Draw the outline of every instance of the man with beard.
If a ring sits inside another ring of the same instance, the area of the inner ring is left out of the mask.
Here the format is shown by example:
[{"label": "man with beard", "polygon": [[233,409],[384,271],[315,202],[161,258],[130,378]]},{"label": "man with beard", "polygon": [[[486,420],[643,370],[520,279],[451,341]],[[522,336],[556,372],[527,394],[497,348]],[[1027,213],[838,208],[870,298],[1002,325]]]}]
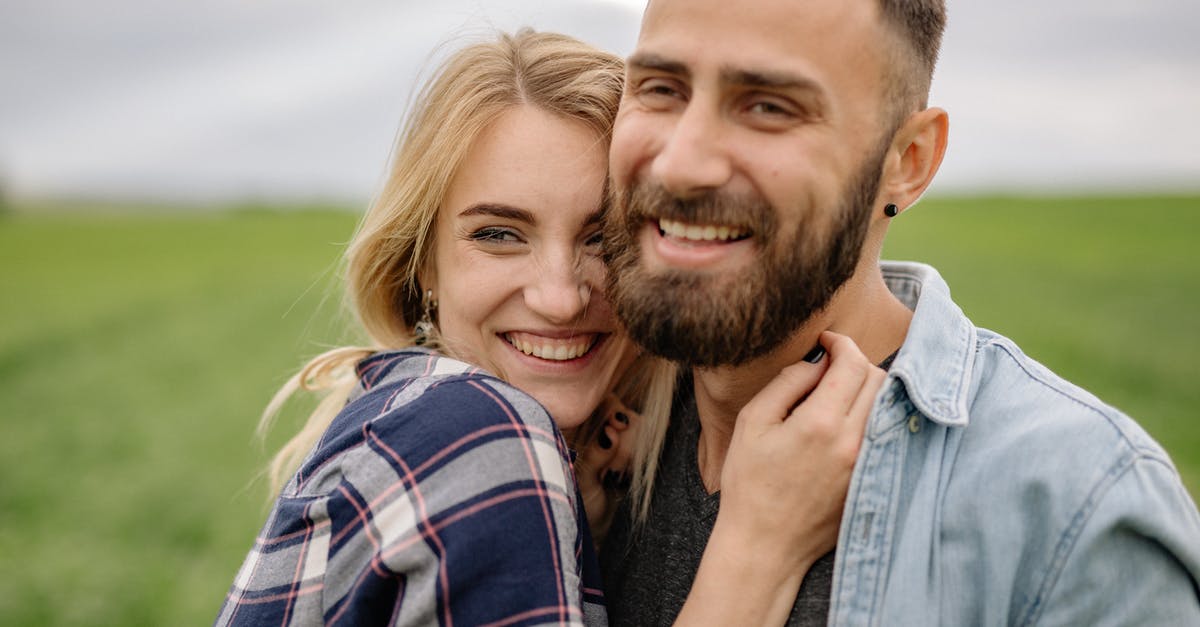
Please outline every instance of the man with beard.
[{"label": "man with beard", "polygon": [[[606,591],[614,624],[653,625],[673,622],[698,568],[720,568],[702,553],[714,525],[722,525],[719,489],[748,464],[770,463],[727,454],[734,438],[771,437],[737,418],[747,401],[786,364],[820,360],[827,329],[848,336],[888,373],[856,452],[844,461],[854,469],[833,551],[821,556],[796,555],[789,624],[1200,624],[1200,517],[1165,452],[1127,417],[1023,355],[1010,340],[971,324],[950,299],[948,288],[932,267],[879,261],[889,221],[917,201],[940,166],[948,135],[948,114],[925,104],[946,16],[942,0],[650,0],[629,69],[610,154],[612,205],[605,234],[611,297],[631,334],[643,347],[685,366],[646,519],[618,518],[604,547]],[[831,477],[845,470],[825,457]],[[763,561],[774,569],[786,556]]]}]

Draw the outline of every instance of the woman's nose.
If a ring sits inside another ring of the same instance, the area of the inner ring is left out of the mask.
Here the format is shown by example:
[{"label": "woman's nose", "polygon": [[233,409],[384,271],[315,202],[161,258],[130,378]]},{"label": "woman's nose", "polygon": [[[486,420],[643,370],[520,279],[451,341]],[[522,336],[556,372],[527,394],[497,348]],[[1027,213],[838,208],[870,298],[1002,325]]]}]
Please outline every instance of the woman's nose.
[{"label": "woman's nose", "polygon": [[592,287],[575,260],[563,260],[544,262],[535,273],[534,279],[526,288],[524,292],[526,305],[532,310],[553,324],[567,324],[582,317],[590,302]]}]

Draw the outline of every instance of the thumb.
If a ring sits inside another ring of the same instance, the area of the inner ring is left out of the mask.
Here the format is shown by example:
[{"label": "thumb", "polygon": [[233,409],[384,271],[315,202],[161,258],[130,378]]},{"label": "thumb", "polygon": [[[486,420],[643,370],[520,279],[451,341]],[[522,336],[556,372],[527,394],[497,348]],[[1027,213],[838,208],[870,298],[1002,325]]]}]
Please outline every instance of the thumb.
[{"label": "thumb", "polygon": [[738,423],[775,424],[783,422],[797,404],[812,391],[825,373],[829,361],[822,353],[815,362],[801,361],[784,368],[745,405],[738,416]]}]

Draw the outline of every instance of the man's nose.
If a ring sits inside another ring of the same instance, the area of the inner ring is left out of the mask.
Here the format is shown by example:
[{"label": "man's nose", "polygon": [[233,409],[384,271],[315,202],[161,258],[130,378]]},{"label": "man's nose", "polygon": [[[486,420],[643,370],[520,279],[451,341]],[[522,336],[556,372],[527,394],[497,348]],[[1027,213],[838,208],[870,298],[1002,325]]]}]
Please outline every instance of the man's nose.
[{"label": "man's nose", "polygon": [[713,106],[693,100],[676,120],[664,144],[651,165],[651,175],[669,192],[678,197],[685,198],[720,187],[729,181],[732,174],[732,166],[724,144],[724,131],[719,111]]}]

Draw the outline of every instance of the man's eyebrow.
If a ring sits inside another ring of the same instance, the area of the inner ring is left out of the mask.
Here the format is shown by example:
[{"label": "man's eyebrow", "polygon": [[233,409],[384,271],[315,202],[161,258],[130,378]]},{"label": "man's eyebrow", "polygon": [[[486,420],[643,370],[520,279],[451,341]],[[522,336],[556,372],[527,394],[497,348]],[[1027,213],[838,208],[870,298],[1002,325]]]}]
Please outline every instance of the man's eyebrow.
[{"label": "man's eyebrow", "polygon": [[531,224],[537,223],[532,213],[524,209],[500,203],[490,203],[484,202],[470,205],[459,213],[459,217],[482,216],[489,216],[519,221]]},{"label": "man's eyebrow", "polygon": [[720,78],[722,82],[741,86],[780,89],[789,89],[807,91],[820,95],[824,92],[820,85],[810,78],[785,72],[759,71],[748,70],[730,67],[723,67],[720,72]]},{"label": "man's eyebrow", "polygon": [[[824,91],[817,82],[807,77],[786,72],[751,70],[728,66],[720,68],[720,82],[739,86],[794,90],[810,92],[817,95],[823,95]],[[632,69],[654,70],[680,76],[686,79],[691,77],[691,71],[684,63],[653,53],[636,53],[629,58],[627,64]]]},{"label": "man's eyebrow", "polygon": [[667,73],[681,76],[685,78],[690,77],[690,71],[686,65],[680,62],[672,60],[657,54],[644,52],[642,53],[636,53],[629,58],[627,62],[627,66],[632,69],[655,70]]}]

